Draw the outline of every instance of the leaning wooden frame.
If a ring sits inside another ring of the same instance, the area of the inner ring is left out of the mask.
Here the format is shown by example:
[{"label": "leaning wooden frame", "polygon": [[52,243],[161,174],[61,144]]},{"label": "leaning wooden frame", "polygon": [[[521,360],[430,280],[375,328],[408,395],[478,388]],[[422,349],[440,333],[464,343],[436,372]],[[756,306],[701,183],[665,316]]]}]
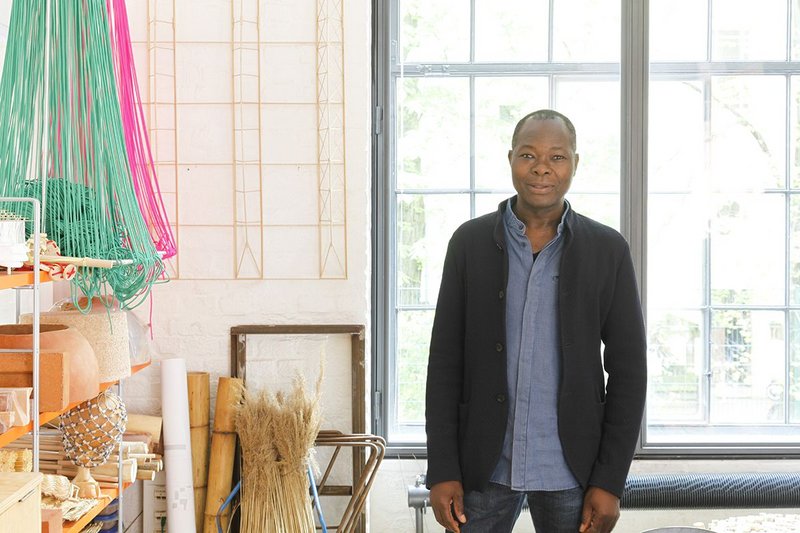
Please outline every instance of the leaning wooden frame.
[{"label": "leaning wooden frame", "polygon": [[[245,325],[230,327],[231,353],[231,375],[244,381],[246,387],[247,361],[247,339],[249,335],[350,335],[352,393],[351,400],[351,421],[352,433],[343,433],[333,430],[321,430],[315,445],[326,447],[335,447],[321,482],[317,483],[319,496],[345,496],[350,498],[339,525],[328,526],[329,530],[348,533],[366,533],[364,506],[368,492],[374,480],[375,473],[385,453],[385,443],[382,438],[366,434],[366,394],[365,325],[330,324],[326,325]],[[337,456],[342,448],[352,449],[352,485],[334,485],[327,482]]]}]

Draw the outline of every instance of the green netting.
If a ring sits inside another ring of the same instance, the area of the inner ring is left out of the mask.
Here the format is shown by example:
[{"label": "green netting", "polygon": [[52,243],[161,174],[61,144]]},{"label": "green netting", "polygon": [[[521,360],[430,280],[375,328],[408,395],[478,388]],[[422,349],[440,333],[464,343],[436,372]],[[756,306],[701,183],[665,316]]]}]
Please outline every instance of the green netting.
[{"label": "green netting", "polygon": [[[41,200],[43,229],[60,247],[62,255],[115,260],[117,265],[109,269],[82,267],[72,283],[73,297],[102,295],[110,289],[124,307],[134,307],[143,301],[164,270],[135,197],[123,132],[112,56],[106,0],[79,0],[59,1],[25,0],[15,2],[12,10],[8,43],[0,88],[0,115],[4,124],[0,130],[0,195],[34,197]],[[31,221],[30,204],[14,205],[11,209]]]}]

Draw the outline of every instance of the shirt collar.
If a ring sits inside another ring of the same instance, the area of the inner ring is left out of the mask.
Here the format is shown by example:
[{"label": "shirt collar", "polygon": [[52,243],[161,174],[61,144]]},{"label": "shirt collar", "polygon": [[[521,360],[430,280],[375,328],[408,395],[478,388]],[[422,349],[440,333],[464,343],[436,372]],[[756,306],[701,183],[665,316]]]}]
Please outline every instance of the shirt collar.
[{"label": "shirt collar", "polygon": [[[513,210],[513,207],[516,203],[517,199],[516,195],[507,202],[504,217],[506,225],[512,235],[519,236],[525,236],[525,225],[516,215]],[[557,236],[561,235],[566,225],[567,216],[571,209],[570,203],[565,198],[564,202],[565,208],[559,224],[557,228]]]}]

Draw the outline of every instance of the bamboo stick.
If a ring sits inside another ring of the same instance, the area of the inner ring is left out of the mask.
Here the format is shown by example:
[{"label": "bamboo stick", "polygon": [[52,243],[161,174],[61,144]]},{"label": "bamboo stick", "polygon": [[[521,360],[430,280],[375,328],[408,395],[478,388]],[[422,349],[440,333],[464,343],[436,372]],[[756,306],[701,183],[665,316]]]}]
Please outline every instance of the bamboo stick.
[{"label": "bamboo stick", "polygon": [[189,415],[190,437],[192,456],[192,462],[196,533],[202,533],[203,518],[206,499],[209,459],[209,427],[210,405],[210,380],[208,372],[188,372],[187,377],[187,386],[189,401]]},{"label": "bamboo stick", "polygon": [[[242,403],[244,390],[242,380],[238,378],[220,377],[218,387],[211,446],[207,492],[205,510],[204,533],[217,533],[215,520],[219,509],[231,491],[235,448],[236,448],[235,415],[236,408]],[[222,522],[227,522],[229,511],[225,511],[221,518]]]},{"label": "bamboo stick", "polygon": [[139,469],[141,470],[137,470],[136,479],[140,480],[155,481],[156,472],[151,470],[145,470]]},{"label": "bamboo stick", "polygon": [[120,263],[113,260],[109,260],[85,257],[75,257],[52,255],[43,255],[40,256],[40,261],[44,263],[49,263],[72,264],[82,267],[111,268]]},{"label": "bamboo stick", "polygon": [[139,463],[139,470],[151,470],[155,472],[159,472],[159,471],[163,470],[163,461],[159,459],[160,460],[155,460],[149,461],[145,463]]}]

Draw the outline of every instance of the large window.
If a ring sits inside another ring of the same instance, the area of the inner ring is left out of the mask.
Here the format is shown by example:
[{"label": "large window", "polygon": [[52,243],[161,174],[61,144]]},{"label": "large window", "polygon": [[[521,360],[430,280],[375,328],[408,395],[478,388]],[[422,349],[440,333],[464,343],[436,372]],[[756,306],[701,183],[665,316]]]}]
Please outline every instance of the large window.
[{"label": "large window", "polygon": [[[601,0],[387,0],[378,2],[378,119],[375,214],[376,425],[398,449],[424,446],[424,390],[429,338],[446,244],[454,229],[467,219],[496,209],[497,203],[513,194],[506,154],[515,122],[529,111],[548,106],[569,115],[576,125],[581,163],[568,198],[576,210],[642,239],[630,242],[641,279],[648,320],[650,393],[643,436],[644,449],[685,448],[699,450],[736,444],[757,448],[791,447],[790,435],[800,427],[800,289],[800,218],[800,103],[800,33],[791,22],[792,9],[798,21],[800,0],[767,0],[755,4],[742,0],[649,0],[650,75],[631,94],[619,73],[632,71],[620,43],[648,43],[648,25],[624,23],[625,2],[644,4],[639,0],[623,0],[617,5]],[[622,124],[649,124],[641,169],[633,166]],[[647,102],[649,84],[649,105],[634,112],[623,97]]]},{"label": "large window", "polygon": [[652,448],[748,447],[766,449],[797,447],[800,424],[800,254],[800,123],[797,112],[800,101],[800,51],[797,28],[800,14],[797,1],[650,0],[650,47],[647,283],[646,287],[650,376],[645,445]]}]

